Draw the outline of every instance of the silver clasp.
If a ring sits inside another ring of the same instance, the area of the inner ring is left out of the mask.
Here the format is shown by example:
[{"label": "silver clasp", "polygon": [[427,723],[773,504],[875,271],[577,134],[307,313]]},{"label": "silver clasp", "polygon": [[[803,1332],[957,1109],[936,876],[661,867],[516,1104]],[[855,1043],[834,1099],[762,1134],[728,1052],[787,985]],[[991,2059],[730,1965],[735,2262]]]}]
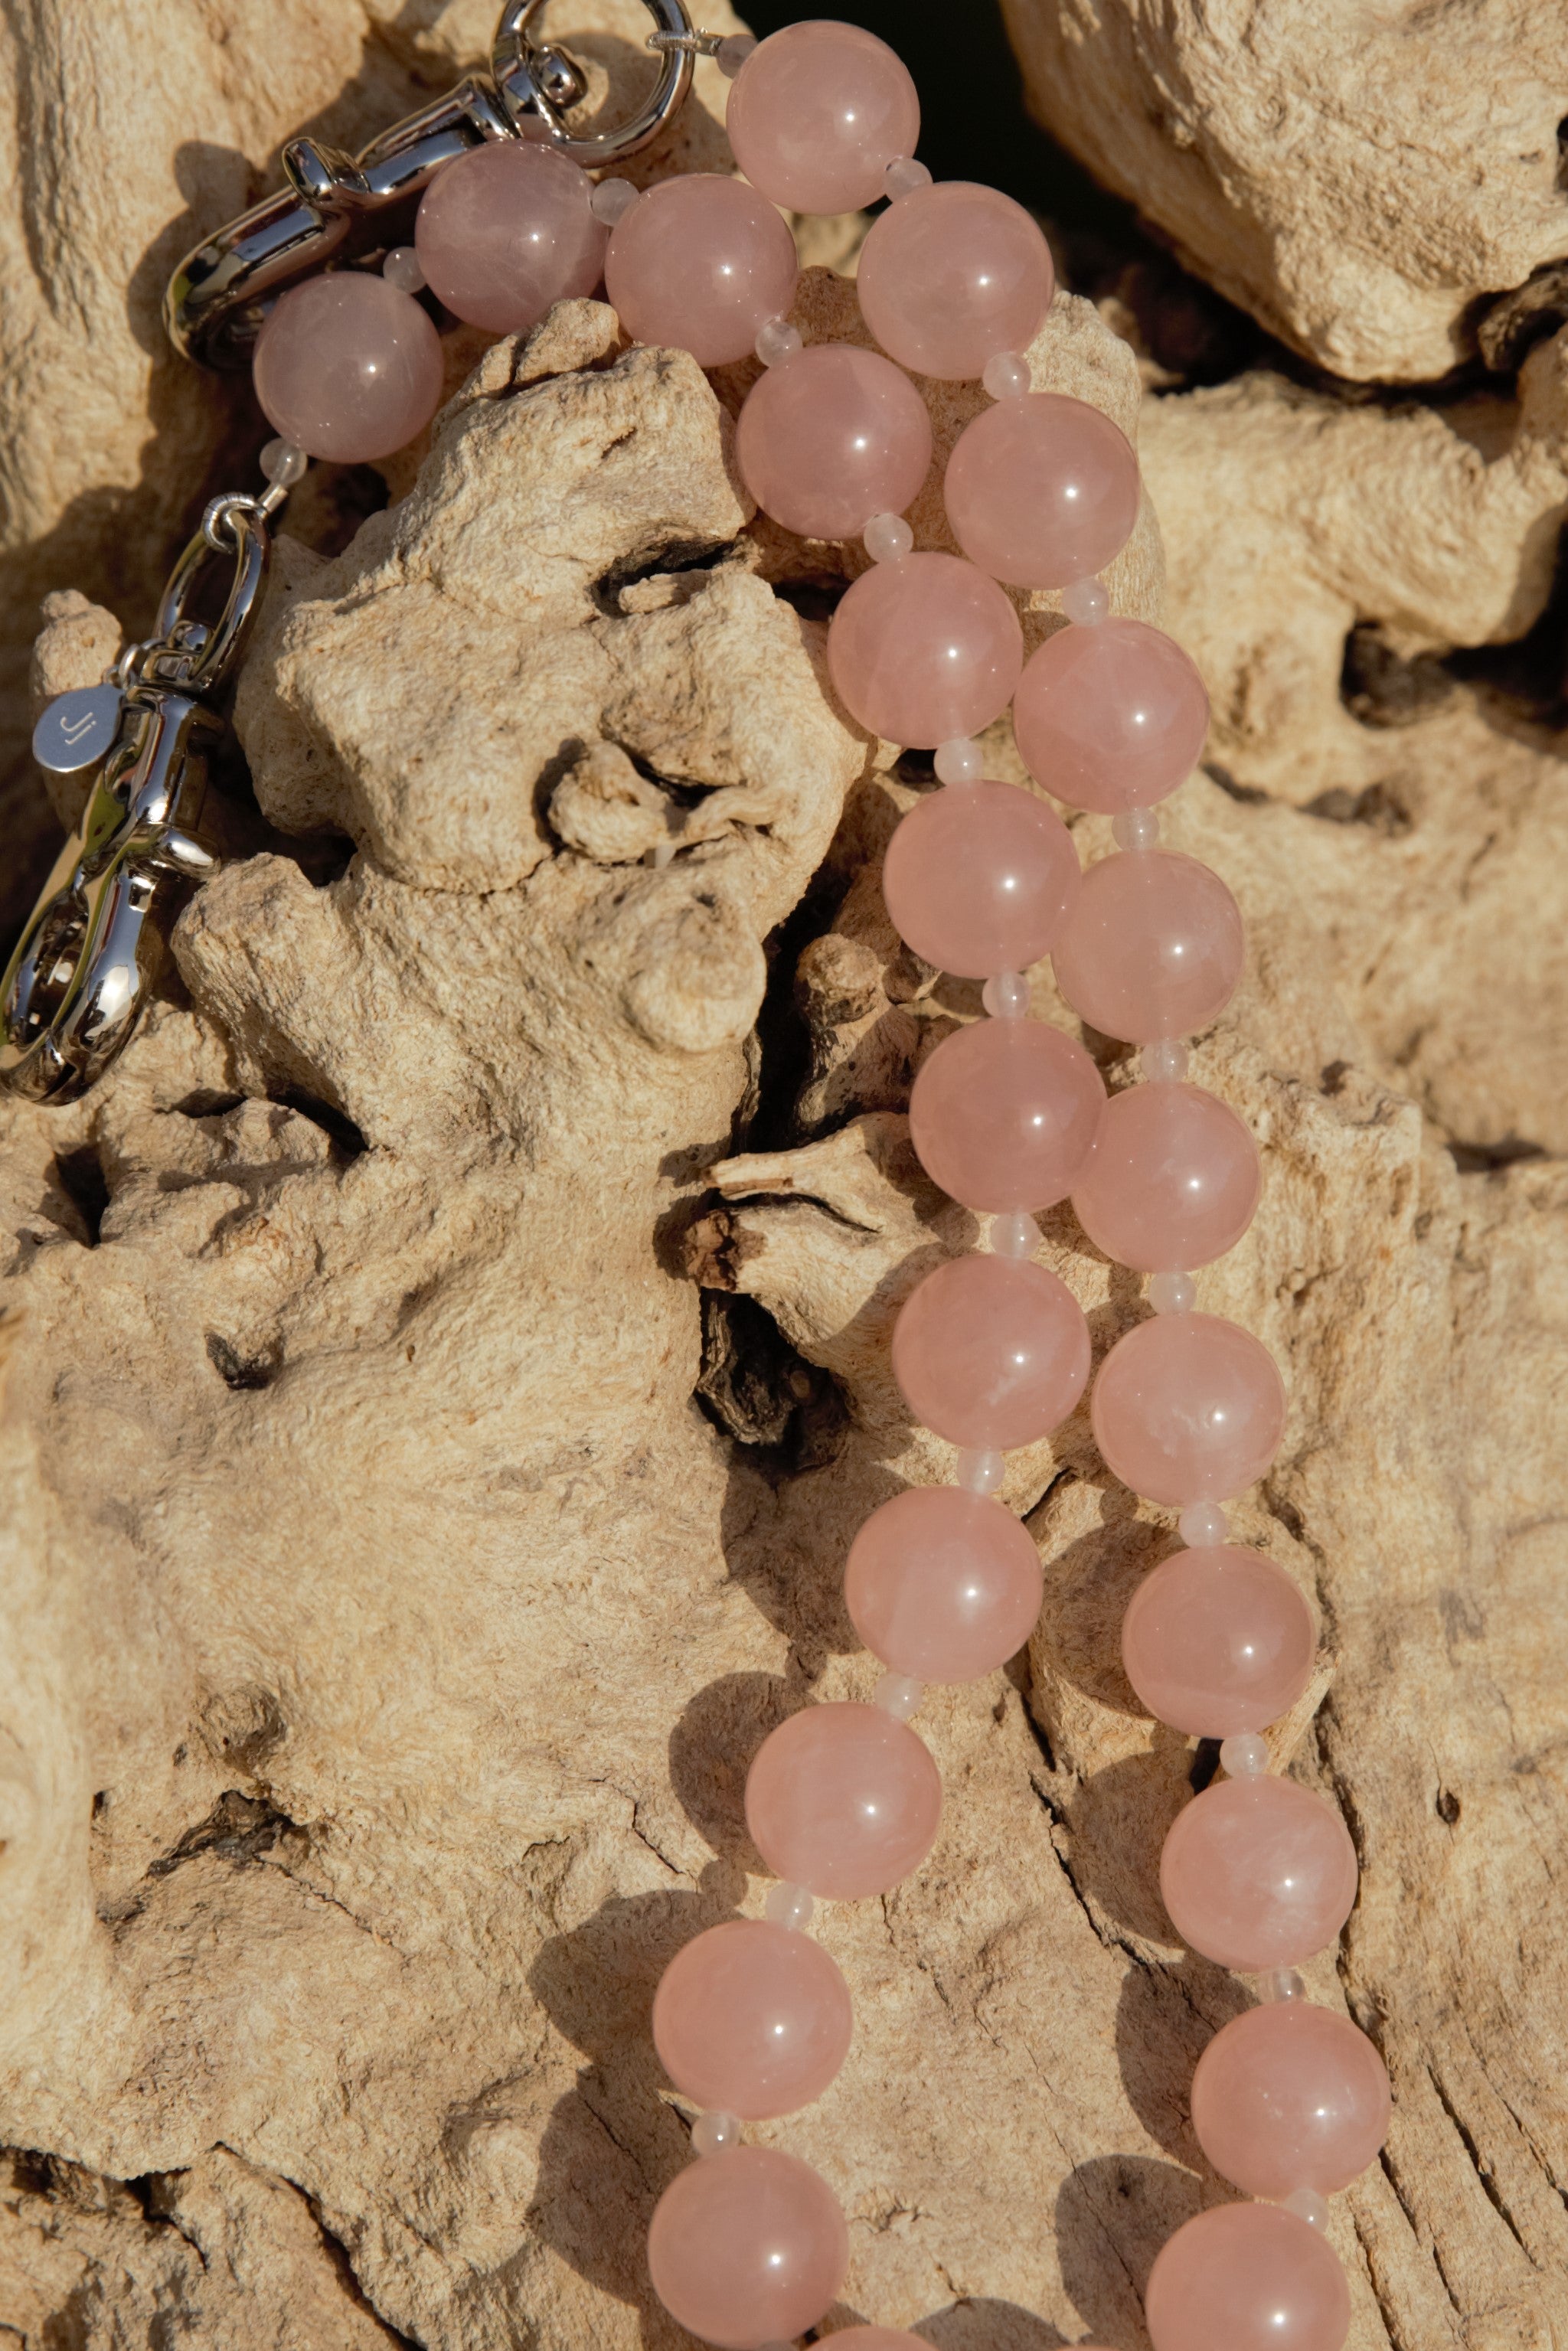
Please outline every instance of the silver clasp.
[{"label": "silver clasp", "polygon": [[[220,691],[239,655],[265,584],[270,549],[265,499],[236,496],[213,500],[163,590],[154,638],[126,649],[112,675],[122,697],[116,737],[95,777],[80,824],[63,850],[0,983],[0,1086],[37,1102],[64,1102],[86,1091],[127,1042],[160,972],[172,901],[215,870],[216,859],[198,833],[209,755],[222,723],[203,699]],[[209,626],[190,611],[201,577],[216,559],[233,566],[221,616]]]},{"label": "silver clasp", "polygon": [[507,0],[497,27],[489,71],[465,78],[446,97],[414,113],[352,156],[307,139],[292,141],[282,152],[287,185],[218,231],[187,256],[171,280],[163,304],[167,332],[181,353],[212,366],[244,365],[265,317],[266,298],[365,237],[364,225],[387,208],[417,196],[445,164],[485,141],[526,137],[547,140],[591,172],[612,165],[645,148],[684,102],[692,79],[691,22],[683,0],[644,0],[661,40],[658,80],[651,95],[627,122],[603,133],[576,137],[563,117],[586,94],[586,76],[567,52],[529,37],[547,0]]}]

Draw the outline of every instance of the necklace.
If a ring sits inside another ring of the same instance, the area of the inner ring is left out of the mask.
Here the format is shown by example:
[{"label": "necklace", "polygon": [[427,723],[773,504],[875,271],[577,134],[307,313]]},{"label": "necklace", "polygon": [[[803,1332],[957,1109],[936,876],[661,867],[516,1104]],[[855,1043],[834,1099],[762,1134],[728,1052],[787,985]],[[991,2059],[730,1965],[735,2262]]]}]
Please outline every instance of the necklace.
[{"label": "necklace", "polygon": [[[1092,1391],[1094,1436],[1113,1474],[1177,1519],[1184,1546],[1140,1587],[1123,1628],[1127,1675],[1155,1719],[1218,1746],[1223,1779],[1192,1799],[1166,1843],[1161,1893],[1188,1947],[1262,1982],[1266,2000],[1218,2033],[1193,2082],[1194,2127],[1214,2168],[1259,2201],[1217,2207],[1178,2231],[1155,2264],[1146,2307],[1155,2350],[1336,2351],[1348,2327],[1348,2293],[1322,2232],[1325,2197],[1374,2158],[1389,2110],[1382,2061],[1354,2026],[1305,2001],[1296,1967],[1337,1937],[1355,1896],[1355,1858],[1337,1813],[1310,1792],[1270,1774],[1262,1731],[1301,1698],[1313,1666],[1313,1622],[1291,1579],[1228,1540],[1222,1505],[1266,1471],[1283,1429],[1284,1393],[1268,1353],[1238,1326],[1196,1311],[1192,1273],[1236,1242],[1257,1205],[1258,1155],[1235,1115],[1187,1079],[1185,1044],[1223,1009],[1242,968],[1239,916],[1218,876],[1159,848],[1156,810],[1194,764],[1207,715],[1197,672],[1159,631],[1112,616],[1101,574],[1133,530],[1140,492],[1132,448],[1098,410],[1033,388],[1026,353],[1052,298],[1051,260],[1030,215],[989,189],[933,184],[918,162],[915,93],[893,52],[852,26],[805,24],[758,46],[700,35],[660,0],[658,91],[626,132],[578,143],[561,122],[580,89],[569,59],[527,41],[537,5],[507,9],[493,68],[354,160],[296,142],[289,189],[195,252],[171,287],[171,329],[181,347],[214,359],[253,344],[257,395],[279,435],[264,455],[267,492],[214,500],[170,581],[155,632],[100,685],[50,705],[37,737],[46,764],[97,775],[87,819],[5,980],[5,1077],[19,1091],[57,1101],[90,1083],[132,1032],[173,897],[212,868],[198,826],[205,756],[267,574],[268,523],[312,456],[358,463],[392,454],[428,424],[443,389],[439,343],[421,289],[476,327],[513,332],[603,279],[628,333],[719,367],[755,350],[767,369],[740,414],[736,463],[758,506],[789,531],[862,543],[872,562],[835,611],[827,657],[839,700],[872,736],[935,748],[938,786],[895,833],[883,871],[888,911],[916,956],[984,986],[987,1019],[956,1029],[922,1063],[910,1103],[912,1138],[931,1179],[988,1224],[987,1250],[938,1266],[910,1296],[896,1325],[893,1369],[914,1416],[958,1449],[956,1484],[903,1492],[873,1514],[850,1551],[845,1596],[859,1635],[887,1669],[873,1703],[811,1706],[774,1730],[752,1763],[746,1805],[754,1843],[778,1877],[764,1917],[707,1929],[671,1964],[654,2002],[653,2036],[673,2084],[696,2105],[693,2164],[664,2195],[649,2239],[653,2285],[674,2317],[705,2341],[756,2351],[821,2323],[845,2281],[848,2230],[827,2182],[798,2158],[741,2141],[742,2126],[810,2105],[842,2064],[852,2024],[844,1978],[807,1932],[814,1902],[883,1895],[922,1865],[936,1833],[942,1790],[912,1718],[927,1682],[977,1680],[1015,1654],[1039,1612],[1042,1577],[1030,1538],[996,1497],[1009,1448],[1039,1441],[1074,1409],[1089,1380],[1089,1330],[1071,1290],[1035,1261],[1037,1212],[1068,1198],[1097,1249],[1149,1280],[1152,1315],[1110,1351]],[[796,256],[776,210],[853,210],[887,195],[861,261],[860,303],[880,351],[803,343],[789,319]],[[728,131],[749,185],[705,174],[636,190],[588,173],[643,146],[678,105],[700,47],[734,71]],[[944,494],[959,555],[916,551],[904,517],[931,464],[931,426],[908,370],[942,381],[979,378],[993,399],[954,450]],[[1058,799],[1113,820],[1117,852],[1082,874],[1071,836],[1040,799],[987,777],[980,735],[1010,705],[1024,765]],[[1065,1000],[1090,1029],[1141,1048],[1143,1081],[1110,1097],[1087,1050],[1029,1011],[1025,970],[1050,956]],[[367,214],[423,191],[414,246],[292,284],[300,268],[341,257]],[[1059,591],[1066,623],[1028,659],[1009,587]],[[230,567],[218,621],[193,617],[211,564]],[[852,2326],[841,2339],[873,2351],[916,2340],[894,2329]]]}]

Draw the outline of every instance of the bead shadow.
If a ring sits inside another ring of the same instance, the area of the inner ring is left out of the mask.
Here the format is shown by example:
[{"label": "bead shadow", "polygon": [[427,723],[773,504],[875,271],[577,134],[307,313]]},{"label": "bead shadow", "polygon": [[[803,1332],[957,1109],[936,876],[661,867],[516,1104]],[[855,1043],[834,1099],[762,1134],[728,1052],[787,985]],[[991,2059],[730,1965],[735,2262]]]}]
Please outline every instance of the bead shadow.
[{"label": "bead shadow", "polygon": [[1182,1961],[1164,1966],[1134,1965],[1128,1970],[1119,1995],[1115,2032],[1119,2067],[1131,2106],[1153,2139],[1171,2158],[1205,2181],[1207,2201],[1229,2192],[1211,2170],[1193,2131],[1190,2114],[1191,2082],[1197,2063],[1217,2030],[1255,2004],[1241,1980],[1194,1953]]},{"label": "bead shadow", "polygon": [[583,1924],[546,1942],[528,1971],[528,1985],[557,2030],[585,2059],[573,2089],[556,2102],[539,2143],[537,2181],[526,2217],[527,2229],[592,2285],[639,2310],[645,2344],[664,2350],[682,2339],[656,2302],[646,2270],[644,2238],[657,2197],[689,2158],[688,2133],[664,2095],[668,2088],[651,2041],[651,2010],[656,1984],[670,1959],[697,1933],[737,1916],[745,1879],[734,1865],[716,1861],[704,1869],[695,1890],[612,1897]]},{"label": "bead shadow", "polygon": [[804,1678],[755,1672],[724,1676],[696,1693],[683,1711],[669,1739],[670,1786],[688,1817],[737,1884],[739,1871],[764,1876],[768,1874],[746,1829],[744,1801],[747,1777],[755,1754],[772,1729],[808,1700]]},{"label": "bead shadow", "polygon": [[1067,2340],[1058,2328],[1010,2302],[987,2296],[964,2301],[937,2314],[919,2322],[910,2330],[919,2342],[930,2345],[933,2351],[1066,2351]]},{"label": "bead shadow", "polygon": [[1042,1561],[1045,1588],[1038,1635],[1056,1672],[1086,1696],[1122,1715],[1146,1721],[1147,1714],[1127,1678],[1122,1661],[1120,1634],[1126,1607],[1145,1576],[1173,1547],[1169,1531],[1128,1514],[1111,1518]]},{"label": "bead shadow", "polygon": [[1166,1834],[1191,1794],[1189,1750],[1175,1733],[1158,1733],[1153,1752],[1123,1759],[1089,1776],[1060,1803],[1070,1839],[1069,1867],[1081,1897],[1094,1904],[1124,1930],[1157,1945],[1173,1946],[1180,1943],[1157,1891],[1159,1863]]},{"label": "bead shadow", "polygon": [[1188,2173],[1156,2158],[1112,2155],[1092,2158],[1075,2167],[1058,2192],[1054,2214],[1059,2264],[1064,2288],[1098,2344],[1146,2344],[1142,2304],[1148,2276],[1157,2252],[1170,2235],[1200,2208],[1200,2184]]}]

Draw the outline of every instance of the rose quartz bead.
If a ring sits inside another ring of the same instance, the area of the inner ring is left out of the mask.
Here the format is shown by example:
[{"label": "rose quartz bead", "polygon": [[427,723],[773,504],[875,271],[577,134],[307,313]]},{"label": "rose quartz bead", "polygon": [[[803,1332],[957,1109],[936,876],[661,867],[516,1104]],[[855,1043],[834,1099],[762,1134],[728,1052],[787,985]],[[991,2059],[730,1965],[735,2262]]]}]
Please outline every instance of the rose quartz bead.
[{"label": "rose quartz bead", "polygon": [[1260,1730],[1284,1715],[1309,1686],[1317,1640],[1312,1613],[1299,1587],[1280,1567],[1249,1548],[1221,1545],[1180,1551],[1151,1572],[1135,1593],[1124,1619],[1121,1648],[1129,1680],[1154,1719],[1190,1735],[1218,1739]]},{"label": "rose quartz bead", "polygon": [[427,283],[449,309],[465,321],[496,332],[517,332],[531,328],[561,298],[591,295],[602,276],[608,231],[592,211],[593,183],[571,159],[539,142],[519,141],[483,145],[448,163],[434,179],[422,197],[415,225],[415,249]]},{"label": "rose quartz bead", "polygon": [[1172,638],[1137,620],[1118,618],[1058,631],[1038,648],[1026,664],[1015,701],[1014,720],[1018,751],[1035,779],[1068,805],[1113,816],[1156,804],[1173,792],[1193,768],[1203,748],[1210,712],[1207,693],[1196,666]]},{"label": "rose quartz bead", "polygon": [[344,464],[370,463],[403,447],[427,425],[442,398],[444,372],[439,338],[430,318],[414,298],[379,276],[336,270],[308,280],[280,296],[257,340],[252,369],[258,404],[277,433],[315,458]]},{"label": "rose quartz bead", "polygon": [[1067,1196],[1085,1164],[1105,1103],[1100,1071],[1080,1044],[1042,1022],[1013,1019],[980,1021],[948,1036],[923,1063],[911,1092],[911,1137],[925,1169],[940,1187],[969,1207],[990,1212],[1048,1207]]},{"label": "rose quartz bead", "polygon": [[1069,831],[1041,801],[1014,785],[984,779],[950,786],[916,803],[897,827],[885,854],[883,881],[884,901],[896,928],[915,953],[950,973],[975,978],[1023,970],[1047,954],[1077,893],[1082,873]]},{"label": "rose quartz bead", "polygon": [[1145,2319],[1154,2351],[1341,2351],[1351,2324],[1349,2291],[1339,2261],[1322,2235],[1297,2216],[1262,2204],[1218,2205],[1189,2220],[1168,2241],[1155,2260],[1145,2294]]},{"label": "rose quartz bead", "polygon": [[1091,867],[1051,957],[1059,985],[1074,1012],[1105,1035],[1140,1044],[1197,1031],[1217,1017],[1234,991],[1244,962],[1244,935],[1237,903],[1220,878],[1196,860],[1175,852],[1150,850],[1113,855]]},{"label": "rose quartz bead", "polygon": [[653,2034],[661,2061],[675,2087],[703,2106],[723,2108],[747,2120],[761,2120],[795,2111],[816,2099],[838,2074],[850,2044],[853,2020],[848,1987],[831,1957],[809,1937],[767,1921],[736,1920],[713,1928],[690,1941],[664,1970],[653,2006]]},{"label": "rose quartz bead", "polygon": [[1392,2105],[1386,2068],[1374,2043],[1346,2018],[1301,2000],[1262,2006],[1236,2017],[1214,2037],[1197,2064],[1191,2090],[1192,2122],[1205,2154],[1217,2170],[1249,2195],[1279,2200],[1304,2187],[1326,2195],[1344,2187],[1374,2160],[1386,2136]]},{"label": "rose quartz bead", "polygon": [[962,433],[948,461],[943,489],[948,519],[964,551],[980,569],[1009,583],[1032,588],[1060,587],[1103,569],[1124,544],[1136,518],[1140,488],[1136,458],[1124,433],[1098,409],[1066,396],[1040,393],[1003,401],[977,416]]},{"label": "rose quartz bead", "polygon": [[941,1809],[941,1787],[936,1766],[918,1735],[878,1708],[866,1705],[834,1703],[810,1707],[782,1722],[766,1740],[750,1767],[746,1791],[746,1817],[752,1839],[770,1870],[825,1898],[852,1899],[888,1890],[920,1864],[935,1839]]},{"label": "rose quartz bead", "polygon": [[1025,209],[993,188],[971,183],[947,182],[915,190],[891,205],[873,224],[862,250],[856,280],[862,317],[880,346],[903,366],[945,380],[979,378],[988,360],[999,350],[1025,352],[1049,310],[1054,287],[1053,265],[1045,239]]},{"label": "rose quartz bead", "polygon": [[893,48],[855,25],[810,19],[786,26],[762,41],[742,68],[729,93],[725,127],[737,163],[747,180],[775,204],[803,213],[830,214],[859,210],[882,197],[883,171],[894,159],[914,155],[920,131],[920,102],[912,77]]},{"label": "rose quartz bead", "polygon": [[997,1669],[1023,1646],[1039,1614],[1043,1587],[1039,1556],[1028,1531],[1006,1507],[982,1495],[945,1487],[910,1489],[879,1507],[863,1524],[850,1551],[845,1581],[846,1604],[856,1630],[872,1653],[900,1674],[941,1684],[973,1681]]},{"label": "rose quartz bead", "polygon": [[740,412],[735,444],[737,469],[758,507],[787,528],[804,536],[837,539],[857,538],[873,515],[900,512],[917,495],[929,466],[933,444],[929,412],[907,376],[881,355],[842,344],[820,344],[783,360],[758,380]]},{"label": "rose quartz bead", "polygon": [[1206,1265],[1230,1249],[1247,1230],[1257,1206],[1260,1178],[1258,1150],[1246,1126],[1230,1108],[1203,1089],[1186,1083],[1163,1082],[1133,1087],[1110,1099],[1088,1162],[1073,1190],[1073,1208],[1090,1239],[1109,1258],[1143,1273],[1179,1271]]},{"label": "rose quartz bead", "polygon": [[1254,1483],[1272,1462],[1284,1426],[1285,1395],[1278,1370],[1268,1350],[1251,1334],[1222,1318],[1192,1312],[1155,1318],[1131,1330],[1112,1348],[1096,1378],[1091,1406],[1095,1442],[1114,1475],[1134,1491],[1168,1506],[1228,1499]]},{"label": "rose quartz bead", "polygon": [[828,657],[833,685],[852,715],[870,731],[903,746],[929,747],[979,732],[1007,707],[1022,668],[1022,636],[1014,608],[997,583],[961,559],[938,552],[919,552],[876,566],[855,581],[838,605],[829,629]]},{"label": "rose quartz bead", "polygon": [[1076,1406],[1086,1384],[1092,1354],[1084,1311],[1066,1285],[1041,1265],[999,1255],[970,1254],[938,1267],[919,1283],[900,1311],[891,1344],[892,1369],[916,1420],[960,1447],[1004,1450],[1031,1443],[1059,1426]]},{"label": "rose quartz bead", "polygon": [[685,348],[703,368],[715,367],[749,355],[763,321],[789,310],[798,273],[796,248],[789,229],[769,203],[737,180],[699,173],[664,180],[649,189],[625,212],[611,235],[604,264],[606,292],[628,335],[639,342]]},{"label": "rose quartz bead", "polygon": [[699,2339],[729,2351],[758,2351],[765,2344],[796,2336],[821,2319],[839,2294],[848,2265],[848,2231],[841,2206],[819,2173],[797,2158],[768,2147],[742,2146],[695,2163],[676,2176],[655,2208],[648,2237],[649,2265],[655,2292],[674,2320]]},{"label": "rose quartz bead", "polygon": [[1166,1838],[1160,1866],[1161,1895],[1177,1933],[1189,1947],[1223,1966],[1247,1974],[1299,1964],[1333,1943],[1350,1913],[1358,1887],[1354,1850],[1339,1813],[1322,1798],[1290,1780],[1265,1776],[1214,1782],[1182,1810]]}]

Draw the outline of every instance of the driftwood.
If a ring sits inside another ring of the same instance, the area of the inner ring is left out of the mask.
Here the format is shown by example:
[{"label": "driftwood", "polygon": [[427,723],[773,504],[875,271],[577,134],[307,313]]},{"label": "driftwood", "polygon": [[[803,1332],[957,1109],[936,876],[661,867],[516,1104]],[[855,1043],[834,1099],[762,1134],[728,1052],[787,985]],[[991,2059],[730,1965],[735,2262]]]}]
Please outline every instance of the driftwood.
[{"label": "driftwood", "polygon": [[[869,1507],[952,1461],[901,1413],[885,1357],[898,1299],[974,1226],[920,1176],[902,1113],[919,1054],[978,1001],[903,951],[880,903],[880,849],[926,778],[846,723],[823,683],[821,612],[850,557],[756,525],[727,458],[746,375],[623,347],[612,312],[564,305],[530,340],[454,348],[454,398],[391,505],[350,536],[364,484],[329,476],[298,504],[236,709],[245,758],[218,795],[233,861],[183,916],[170,988],[114,1078],[80,1107],[0,1113],[7,1374],[0,1593],[1,2333],[44,2346],[674,2346],[643,2272],[645,2218],[687,2142],[646,2036],[651,1988],[675,1947],[760,1895],[738,1808],[747,1756],[783,1712],[872,1684],[838,1597],[844,1546]],[[1248,1240],[1198,1286],[1275,1348],[1292,1396],[1281,1462],[1237,1519],[1315,1598],[1324,1667],[1275,1753],[1344,1808],[1364,1875],[1345,1943],[1310,1973],[1383,2047],[1397,2100],[1385,2162],[1334,2203],[1361,2351],[1549,2351],[1568,2331],[1561,1562],[1564,1249],[1559,713],[1541,680],[1568,439],[1556,343],[1528,360],[1518,401],[1385,410],[1264,373],[1141,402],[1137,359],[1085,302],[1062,298],[1033,352],[1037,382],[1093,400],[1139,435],[1153,505],[1112,581],[1120,610],[1160,612],[1194,649],[1217,703],[1209,762],[1173,803],[1168,833],[1227,875],[1250,925],[1248,978],[1194,1061],[1264,1145],[1265,1202]],[[761,2134],[821,2165],[852,2215],[851,2316],[912,2325],[939,2351],[1143,2345],[1138,2290],[1171,2228],[1218,2198],[1186,2118],[1192,2064],[1248,1988],[1176,1949],[1154,1886],[1163,1829],[1211,1759],[1144,1719],[1118,1668],[1115,1627],[1131,1583],[1175,1538],[1106,1476],[1081,1416],[1009,1469],[1047,1566],[1048,1604],[1028,1659],[922,1713],[948,1799],[933,1860],[892,1898],[824,1913],[857,2002],[852,2059],[821,2105]],[[60,588],[35,656],[39,692],[93,677],[142,611],[141,576],[107,596],[106,515],[155,413],[140,515],[153,577],[229,413],[153,362],[105,293],[47,348],[94,356],[124,412],[97,454],[36,407],[7,418],[32,483],[11,607]],[[410,101],[409,71],[478,38],[466,7],[370,33],[274,8],[226,16],[254,116],[223,131],[215,50],[141,123],[125,239],[176,246],[238,199],[219,173],[176,222],[167,175],[180,140],[227,137],[254,157],[311,119],[364,132]],[[1143,1308],[1061,1211],[1045,1245],[1106,1346]],[[107,95],[114,57],[41,8],[27,69],[56,54]],[[854,331],[849,290],[813,273],[796,313],[811,333]],[[562,31],[630,38],[632,0],[560,7]],[[17,194],[16,244],[56,220],[37,180]],[[944,448],[978,395],[931,388]],[[1070,1022],[1042,968],[1035,1009]]]}]

